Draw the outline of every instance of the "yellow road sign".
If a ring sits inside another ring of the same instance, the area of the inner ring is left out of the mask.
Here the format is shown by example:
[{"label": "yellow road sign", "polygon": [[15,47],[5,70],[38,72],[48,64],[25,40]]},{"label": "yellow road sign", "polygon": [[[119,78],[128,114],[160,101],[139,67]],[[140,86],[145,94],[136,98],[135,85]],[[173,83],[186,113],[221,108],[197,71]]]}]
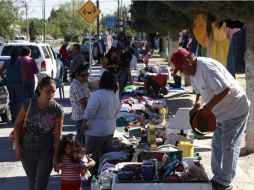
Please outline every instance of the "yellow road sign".
[{"label": "yellow road sign", "polygon": [[81,7],[81,9],[79,11],[80,15],[88,22],[90,23],[99,15],[101,11],[100,10],[94,3],[89,0]]}]

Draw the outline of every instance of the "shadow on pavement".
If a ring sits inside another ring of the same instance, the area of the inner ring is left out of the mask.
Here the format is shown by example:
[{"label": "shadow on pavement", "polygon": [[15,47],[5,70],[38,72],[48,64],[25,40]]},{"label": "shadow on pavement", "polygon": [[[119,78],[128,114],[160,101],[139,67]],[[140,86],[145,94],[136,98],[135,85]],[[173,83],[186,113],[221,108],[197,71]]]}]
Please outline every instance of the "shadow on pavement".
[{"label": "shadow on pavement", "polygon": [[0,127],[3,128],[13,128],[13,123],[11,122],[2,122],[4,123],[0,122]]},{"label": "shadow on pavement", "polygon": [[[27,190],[28,188],[28,184],[27,177],[25,176],[21,176],[17,177],[12,177],[0,178],[0,185],[1,189],[6,190],[16,190],[14,189],[23,190]],[[47,190],[59,190],[60,188],[60,180],[59,176],[50,176],[50,177]]]},{"label": "shadow on pavement", "polygon": [[12,148],[12,142],[10,138],[8,137],[1,137],[0,140],[0,149],[1,151],[0,162],[12,162],[16,161],[14,150]]},{"label": "shadow on pavement", "polygon": [[[20,176],[18,177],[12,177],[0,178],[0,184],[1,190],[14,190],[18,189],[19,190],[28,190],[28,181],[26,176]],[[48,185],[47,189],[50,190],[59,190],[60,188],[60,176],[58,175],[52,175],[54,176],[50,176]],[[90,190],[90,186],[87,186],[87,185],[83,183],[83,189]]]},{"label": "shadow on pavement", "polygon": [[195,147],[194,150],[194,152],[210,152],[211,150],[211,148],[197,147]]}]

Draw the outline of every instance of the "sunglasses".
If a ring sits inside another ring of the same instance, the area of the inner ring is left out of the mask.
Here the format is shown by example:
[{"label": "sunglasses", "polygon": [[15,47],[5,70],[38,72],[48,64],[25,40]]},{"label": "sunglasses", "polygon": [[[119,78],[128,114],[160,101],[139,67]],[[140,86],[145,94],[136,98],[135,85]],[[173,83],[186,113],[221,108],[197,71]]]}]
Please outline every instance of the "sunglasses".
[{"label": "sunglasses", "polygon": [[86,74],[79,74],[79,76],[84,77],[82,78],[89,76],[89,73],[84,73]]}]

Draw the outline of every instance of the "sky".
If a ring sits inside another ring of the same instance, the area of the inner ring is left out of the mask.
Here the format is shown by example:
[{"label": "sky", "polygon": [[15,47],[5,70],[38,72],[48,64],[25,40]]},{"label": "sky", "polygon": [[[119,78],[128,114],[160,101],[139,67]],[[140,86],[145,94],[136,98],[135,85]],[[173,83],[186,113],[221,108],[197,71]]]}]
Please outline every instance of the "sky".
[{"label": "sky", "polygon": [[[42,0],[26,0],[28,3],[28,18],[42,18]],[[116,11],[117,10],[118,2],[118,0],[99,0],[99,6],[102,14],[104,15],[112,13]],[[46,18],[48,18],[53,7],[54,7],[56,11],[62,3],[63,4],[66,2],[72,2],[73,0],[45,0],[46,2],[46,8],[45,10]],[[122,2],[123,5],[127,5],[128,7],[131,3],[131,0],[122,0]],[[96,0],[92,0],[93,3],[96,4]],[[78,2],[79,1],[75,0],[74,1]],[[121,1],[121,0],[119,0],[120,3]],[[86,2],[86,0],[83,1]]]}]

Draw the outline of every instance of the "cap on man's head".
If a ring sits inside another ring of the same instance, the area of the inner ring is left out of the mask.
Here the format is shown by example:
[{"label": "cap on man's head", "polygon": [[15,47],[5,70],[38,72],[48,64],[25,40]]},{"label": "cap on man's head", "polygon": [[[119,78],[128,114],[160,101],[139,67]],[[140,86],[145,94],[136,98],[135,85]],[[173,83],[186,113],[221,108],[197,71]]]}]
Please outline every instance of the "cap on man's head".
[{"label": "cap on man's head", "polygon": [[183,63],[183,58],[189,55],[191,53],[184,48],[179,48],[176,52],[172,54],[171,58],[171,62],[172,62],[174,66],[173,75],[174,75],[180,70],[181,66]]}]

